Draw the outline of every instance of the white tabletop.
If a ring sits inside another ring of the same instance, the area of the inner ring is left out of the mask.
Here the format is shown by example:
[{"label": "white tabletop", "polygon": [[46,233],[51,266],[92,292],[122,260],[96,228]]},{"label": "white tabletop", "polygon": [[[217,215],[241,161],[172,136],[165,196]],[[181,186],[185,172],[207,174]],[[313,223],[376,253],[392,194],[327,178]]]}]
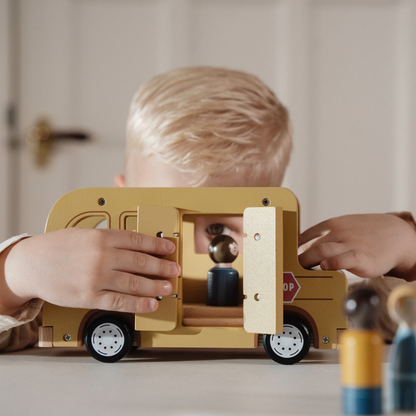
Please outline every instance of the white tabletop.
[{"label": "white tabletop", "polygon": [[113,364],[104,364],[92,359],[83,348],[54,348],[50,349],[35,349],[0,355],[0,414],[5,416],[24,415],[92,416],[101,415],[123,416],[128,415],[204,415],[251,415],[320,415],[341,415],[341,403],[340,367],[338,363],[338,351],[321,351],[312,349],[304,361],[291,366],[285,366],[274,363],[260,347],[256,350],[138,349],[120,362]]}]

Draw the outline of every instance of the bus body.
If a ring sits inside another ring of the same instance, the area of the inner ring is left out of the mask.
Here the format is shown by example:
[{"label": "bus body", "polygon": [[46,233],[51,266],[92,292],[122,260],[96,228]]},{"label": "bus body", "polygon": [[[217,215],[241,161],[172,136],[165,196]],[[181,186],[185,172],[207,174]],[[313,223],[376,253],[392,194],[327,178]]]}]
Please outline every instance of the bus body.
[{"label": "bus body", "polygon": [[[295,194],[284,188],[87,188],[70,192],[57,201],[49,215],[45,232],[74,227],[95,228],[99,222],[111,229],[129,230],[168,239],[176,243],[176,251],[166,258],[180,264],[182,271],[179,277],[171,280],[173,287],[172,294],[159,300],[158,309],[153,313],[129,314],[97,310],[67,308],[45,303],[43,309],[43,324],[40,328],[39,346],[47,347],[86,346],[91,355],[100,361],[113,362],[123,358],[134,344],[141,347],[256,348],[262,344],[272,359],[283,364],[291,364],[303,359],[311,344],[316,348],[337,348],[337,330],[347,329],[347,321],[342,310],[342,303],[348,289],[345,275],[338,271],[305,270],[298,262],[299,207]],[[214,265],[207,254],[199,254],[195,252],[194,233],[195,219],[201,216],[243,216],[244,232],[243,254],[239,256],[233,265],[240,273],[240,305],[233,307],[206,306],[206,287],[207,271]]]}]

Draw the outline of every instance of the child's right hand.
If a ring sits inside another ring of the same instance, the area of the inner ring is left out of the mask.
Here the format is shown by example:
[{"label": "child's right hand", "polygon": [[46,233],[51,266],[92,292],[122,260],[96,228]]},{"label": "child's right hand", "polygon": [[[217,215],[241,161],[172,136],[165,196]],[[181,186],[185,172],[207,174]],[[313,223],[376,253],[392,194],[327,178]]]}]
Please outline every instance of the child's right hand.
[{"label": "child's right hand", "polygon": [[22,240],[0,254],[0,314],[10,315],[18,310],[31,298],[40,298],[60,306],[118,311],[134,313],[150,312],[157,309],[158,303],[155,296],[168,296],[172,290],[172,284],[167,280],[150,279],[141,275],[150,275],[164,278],[173,278],[178,276],[181,270],[179,265],[173,262],[155,257],[171,254],[175,251],[175,245],[170,241],[133,232],[120,230],[71,228],[57,231]]}]

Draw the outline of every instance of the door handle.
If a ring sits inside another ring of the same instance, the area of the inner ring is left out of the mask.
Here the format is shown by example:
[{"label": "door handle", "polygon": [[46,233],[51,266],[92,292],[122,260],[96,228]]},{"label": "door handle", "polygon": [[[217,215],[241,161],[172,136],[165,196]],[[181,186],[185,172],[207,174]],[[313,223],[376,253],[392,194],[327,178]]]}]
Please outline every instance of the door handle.
[{"label": "door handle", "polygon": [[39,119],[30,130],[27,139],[31,147],[34,154],[36,164],[39,166],[44,166],[49,162],[54,144],[57,140],[71,140],[82,141],[89,140],[91,136],[87,133],[79,130],[70,131],[62,130],[63,131],[54,130],[46,119]]}]

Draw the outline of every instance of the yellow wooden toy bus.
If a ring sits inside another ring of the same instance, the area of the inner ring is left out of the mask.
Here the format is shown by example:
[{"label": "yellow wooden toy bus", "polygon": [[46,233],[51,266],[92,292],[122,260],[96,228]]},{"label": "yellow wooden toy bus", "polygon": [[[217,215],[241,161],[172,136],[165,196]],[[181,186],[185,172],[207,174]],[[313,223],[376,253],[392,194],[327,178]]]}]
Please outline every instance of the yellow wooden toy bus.
[{"label": "yellow wooden toy bus", "polygon": [[[130,314],[96,310],[65,308],[46,303],[43,308],[43,324],[40,328],[39,345],[45,347],[62,347],[86,345],[90,354],[99,361],[114,362],[124,357],[134,344],[139,347],[252,348],[263,346],[271,358],[280,364],[293,364],[305,357],[311,344],[316,348],[337,348],[337,331],[347,328],[347,321],[342,309],[343,300],[347,292],[347,283],[344,274],[338,271],[305,270],[298,262],[297,249],[299,226],[299,209],[297,199],[290,190],[283,188],[202,188],[88,188],[70,192],[57,201],[48,218],[46,232],[72,227],[93,228],[102,222],[107,228],[131,230],[168,239],[177,244],[175,253],[166,257],[181,264],[182,272],[178,278],[172,279],[173,291],[171,295],[160,299],[159,307],[155,312],[144,314]],[[240,274],[240,305],[231,307],[206,306],[207,272],[213,265],[207,254],[196,252],[194,235],[195,221],[201,217],[242,217],[244,230],[243,252],[233,264]]]}]

